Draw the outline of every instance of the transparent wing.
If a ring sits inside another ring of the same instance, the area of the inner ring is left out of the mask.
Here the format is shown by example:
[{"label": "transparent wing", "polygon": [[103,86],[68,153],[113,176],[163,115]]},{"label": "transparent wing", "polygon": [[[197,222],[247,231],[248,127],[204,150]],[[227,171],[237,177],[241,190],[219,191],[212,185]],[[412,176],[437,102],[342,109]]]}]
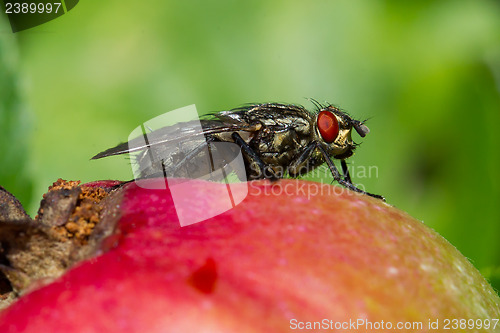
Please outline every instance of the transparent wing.
[{"label": "transparent wing", "polygon": [[255,130],[255,126],[252,126],[245,122],[239,121],[225,122],[218,120],[202,120],[200,121],[195,121],[180,123],[174,125],[161,128],[150,133],[144,131],[144,135],[106,150],[92,157],[92,159],[97,159],[110,156],[140,151],[152,147],[168,143],[174,144],[188,140],[199,134],[199,125],[201,121],[202,133],[206,136],[224,132],[247,131],[251,132]]}]

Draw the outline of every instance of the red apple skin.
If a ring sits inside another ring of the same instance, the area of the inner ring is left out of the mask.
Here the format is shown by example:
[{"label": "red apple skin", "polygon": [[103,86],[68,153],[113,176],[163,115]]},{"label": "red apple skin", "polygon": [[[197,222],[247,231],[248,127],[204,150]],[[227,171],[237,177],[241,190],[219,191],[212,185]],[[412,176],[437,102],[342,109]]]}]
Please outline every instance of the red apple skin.
[{"label": "red apple skin", "polygon": [[[0,332],[232,332],[296,332],[300,321],[329,323],[328,330],[335,331],[334,324],[365,319],[374,325],[403,322],[421,322],[422,328],[407,330],[414,332],[435,332],[444,330],[445,319],[492,319],[500,317],[499,297],[475,268],[453,246],[423,223],[379,200],[328,185],[302,181],[284,180],[272,184],[266,181],[258,181],[232,186],[248,186],[249,193],[243,202],[225,213],[196,224],[180,227],[169,190],[146,190],[131,182],[121,188],[125,191],[116,233],[103,243],[102,254],[82,262],[51,283],[25,295],[0,314]],[[212,194],[226,185],[195,181],[191,193],[198,203],[193,209],[203,209],[216,204],[218,199]],[[350,331],[360,332],[379,331],[362,325]],[[429,329],[429,321],[439,320],[439,330]],[[483,331],[468,328],[467,332]]]}]

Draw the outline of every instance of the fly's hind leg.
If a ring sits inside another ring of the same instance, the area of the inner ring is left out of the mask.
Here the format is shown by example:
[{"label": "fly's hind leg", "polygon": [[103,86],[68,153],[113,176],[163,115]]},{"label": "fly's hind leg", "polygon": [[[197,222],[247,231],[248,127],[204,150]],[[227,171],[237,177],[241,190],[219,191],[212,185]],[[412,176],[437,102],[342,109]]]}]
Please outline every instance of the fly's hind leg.
[{"label": "fly's hind leg", "polygon": [[265,164],[262,160],[257,154],[241,137],[237,132],[232,133],[232,138],[235,143],[239,145],[250,162],[252,164],[257,166],[258,170],[255,170],[252,165],[248,166],[253,169],[250,171],[257,171],[257,176],[253,176],[253,173],[250,173],[247,169],[247,173],[255,179],[269,179],[274,182],[280,178],[270,166]]}]

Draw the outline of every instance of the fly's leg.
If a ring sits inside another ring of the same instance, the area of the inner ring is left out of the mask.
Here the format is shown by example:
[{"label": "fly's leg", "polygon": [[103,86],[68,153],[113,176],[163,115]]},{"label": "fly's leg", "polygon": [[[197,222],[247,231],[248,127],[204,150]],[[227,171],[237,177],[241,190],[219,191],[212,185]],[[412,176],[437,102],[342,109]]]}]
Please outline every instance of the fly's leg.
[{"label": "fly's leg", "polygon": [[[343,173],[343,178],[340,174],[333,163],[325,154],[326,152],[321,149],[319,144],[315,141],[310,143],[290,165],[288,169],[290,176],[294,177],[300,172],[300,168],[306,164],[312,153],[316,148],[320,148],[321,151],[325,157],[326,160],[330,162],[328,165],[333,175],[335,180],[341,184],[358,192],[362,190],[355,188],[351,180],[347,166],[345,160],[341,160],[342,169]],[[351,184],[351,187],[344,184]],[[351,188],[353,187],[356,189]]]},{"label": "fly's leg", "polygon": [[295,177],[299,174],[301,173],[300,170],[307,162],[313,152],[317,146],[317,142],[313,141],[301,151],[299,155],[295,160],[291,162],[287,170],[290,176]]},{"label": "fly's leg", "polygon": [[347,165],[345,161],[346,160],[341,160],[341,164],[343,175],[344,180],[352,184],[352,183],[349,172]]},{"label": "fly's leg", "polygon": [[324,148],[320,145],[318,144],[317,146],[323,155],[332,174],[335,180],[340,184],[349,189],[353,191],[371,196],[385,201],[384,197],[379,195],[369,193],[360,189],[355,186],[350,182],[343,178],[331,160],[328,154]]},{"label": "fly's leg", "polygon": [[237,132],[232,133],[232,138],[236,144],[238,144],[247,156],[251,163],[255,163],[258,167],[259,175],[256,179],[263,179],[261,178],[269,179],[272,181],[278,180],[280,178],[274,171],[270,166],[266,165],[256,153],[241,137]]},{"label": "fly's leg", "polygon": [[[309,144],[300,154],[294,161],[292,161],[288,169],[290,175],[293,177],[300,173],[300,168],[306,164],[312,153],[319,145],[314,141]],[[343,173],[343,180],[348,183],[352,183],[347,166],[345,160],[341,160],[342,169]],[[334,165],[332,166],[336,169]],[[332,170],[332,174],[334,173]]]}]

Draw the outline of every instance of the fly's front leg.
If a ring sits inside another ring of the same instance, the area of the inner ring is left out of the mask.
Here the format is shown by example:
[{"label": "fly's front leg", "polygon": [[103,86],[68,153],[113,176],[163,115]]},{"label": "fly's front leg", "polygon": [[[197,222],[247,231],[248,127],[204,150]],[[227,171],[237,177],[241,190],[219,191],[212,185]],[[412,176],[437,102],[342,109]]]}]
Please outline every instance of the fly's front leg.
[{"label": "fly's front leg", "polygon": [[360,189],[355,186],[350,182],[343,178],[331,160],[328,154],[324,148],[321,145],[317,145],[317,146],[323,155],[332,174],[335,180],[340,184],[347,188],[356,192],[368,195],[385,201],[384,197],[379,195],[369,193]]},{"label": "fly's front leg", "polygon": [[352,184],[352,183],[349,172],[347,165],[345,161],[346,160],[341,160],[341,164],[343,175],[344,180]]},{"label": "fly's front leg", "polygon": [[255,163],[259,169],[258,171],[258,175],[255,179],[269,179],[272,181],[278,180],[280,178],[274,171],[270,166],[266,165],[253,149],[245,142],[237,132],[232,133],[232,138],[236,144],[238,144],[244,152],[246,156],[250,161],[251,163]]}]

